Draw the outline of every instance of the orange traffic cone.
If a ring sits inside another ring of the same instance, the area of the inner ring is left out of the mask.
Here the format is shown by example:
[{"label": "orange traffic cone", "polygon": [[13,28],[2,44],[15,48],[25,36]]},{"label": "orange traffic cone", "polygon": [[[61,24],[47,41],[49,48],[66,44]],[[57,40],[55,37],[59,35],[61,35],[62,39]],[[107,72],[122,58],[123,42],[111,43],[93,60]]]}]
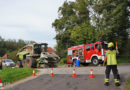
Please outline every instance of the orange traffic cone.
[{"label": "orange traffic cone", "polygon": [[74,67],[72,77],[77,77],[75,72],[75,68]]},{"label": "orange traffic cone", "polygon": [[53,68],[51,68],[51,72],[50,76],[53,77],[54,77],[53,70]]},{"label": "orange traffic cone", "polygon": [[33,77],[36,76],[34,67],[33,70],[33,74],[32,75]]},{"label": "orange traffic cone", "polygon": [[2,81],[0,77],[0,88],[3,87]]},{"label": "orange traffic cone", "polygon": [[95,77],[93,74],[93,69],[91,69],[90,74],[91,75],[88,77],[93,78]]}]

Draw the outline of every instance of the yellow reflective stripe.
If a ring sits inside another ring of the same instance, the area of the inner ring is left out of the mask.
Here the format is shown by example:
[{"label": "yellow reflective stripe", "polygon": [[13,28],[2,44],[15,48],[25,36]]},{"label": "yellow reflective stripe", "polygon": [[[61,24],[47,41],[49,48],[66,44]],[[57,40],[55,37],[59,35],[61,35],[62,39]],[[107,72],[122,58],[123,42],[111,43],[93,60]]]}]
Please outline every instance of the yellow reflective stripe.
[{"label": "yellow reflective stripe", "polygon": [[109,79],[106,79],[103,81],[108,82],[109,82]]},{"label": "yellow reflective stripe", "polygon": [[117,79],[115,79],[115,82],[117,83],[121,82]]}]

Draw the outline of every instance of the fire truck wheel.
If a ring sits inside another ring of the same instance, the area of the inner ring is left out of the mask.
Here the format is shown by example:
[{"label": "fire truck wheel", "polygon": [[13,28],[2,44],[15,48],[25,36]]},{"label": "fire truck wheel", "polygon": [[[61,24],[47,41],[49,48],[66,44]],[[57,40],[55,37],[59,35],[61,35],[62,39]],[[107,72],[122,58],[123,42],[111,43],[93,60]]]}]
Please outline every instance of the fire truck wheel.
[{"label": "fire truck wheel", "polygon": [[97,57],[93,57],[92,60],[92,64],[95,66],[99,65],[99,61]]}]

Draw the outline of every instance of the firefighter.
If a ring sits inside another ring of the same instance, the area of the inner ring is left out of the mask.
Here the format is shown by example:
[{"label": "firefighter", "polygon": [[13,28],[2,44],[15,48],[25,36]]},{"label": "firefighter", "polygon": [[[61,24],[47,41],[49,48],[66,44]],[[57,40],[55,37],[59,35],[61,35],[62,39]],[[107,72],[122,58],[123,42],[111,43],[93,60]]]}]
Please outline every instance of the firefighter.
[{"label": "firefighter", "polygon": [[118,50],[118,49],[117,47],[115,51],[114,49],[114,45],[112,42],[108,43],[108,49],[109,49],[106,53],[106,54],[103,65],[104,67],[106,62],[107,62],[106,68],[105,72],[106,76],[105,80],[104,85],[109,86],[109,77],[111,69],[112,69],[112,70],[114,77],[115,84],[116,86],[120,86],[119,75],[118,76],[117,63],[116,56],[116,52],[119,53]]},{"label": "firefighter", "polygon": [[76,61],[78,58],[78,50],[74,50],[73,53],[72,61],[73,59],[72,66],[74,66],[75,68]]}]

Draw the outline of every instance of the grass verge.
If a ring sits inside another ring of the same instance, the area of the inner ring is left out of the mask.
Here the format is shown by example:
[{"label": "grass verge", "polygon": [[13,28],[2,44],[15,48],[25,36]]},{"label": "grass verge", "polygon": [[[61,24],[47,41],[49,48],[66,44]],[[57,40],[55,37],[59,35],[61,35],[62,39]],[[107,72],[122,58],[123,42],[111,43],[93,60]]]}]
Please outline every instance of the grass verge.
[{"label": "grass verge", "polygon": [[130,64],[130,58],[117,58],[118,63],[119,65]]},{"label": "grass verge", "polygon": [[126,90],[130,90],[130,78],[128,78],[127,82],[127,86]]},{"label": "grass verge", "polygon": [[[0,76],[2,80],[2,83],[14,83],[12,82],[17,81],[28,76],[32,75],[33,69],[31,68],[2,68],[4,69],[0,70]],[[36,71],[37,73],[37,70]]]}]

